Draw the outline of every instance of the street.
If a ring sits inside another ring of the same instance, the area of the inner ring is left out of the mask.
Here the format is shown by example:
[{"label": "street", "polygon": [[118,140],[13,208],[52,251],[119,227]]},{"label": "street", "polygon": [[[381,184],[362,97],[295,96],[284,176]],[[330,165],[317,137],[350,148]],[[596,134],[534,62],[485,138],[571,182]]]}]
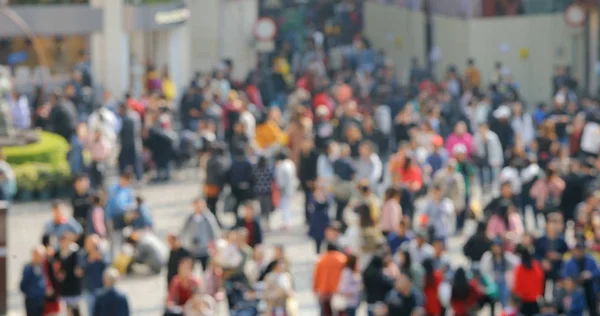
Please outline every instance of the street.
[{"label": "street", "polygon": [[[11,208],[9,218],[9,251],[8,268],[9,316],[23,316],[23,298],[18,288],[23,265],[30,259],[30,251],[41,239],[43,224],[50,219],[50,202],[18,204]],[[266,234],[266,245],[283,244],[291,264],[300,310],[300,316],[313,316],[318,314],[317,304],[312,294],[312,271],[316,258],[314,244],[306,235],[306,229],[303,223],[303,197],[299,194],[295,203],[292,229],[283,233],[278,230],[281,222],[280,216],[276,211],[272,217],[272,230]],[[191,211],[191,202],[200,192],[199,179],[185,179],[166,184],[146,186],[140,189],[139,193],[145,198],[151,211],[157,233],[163,238],[168,232],[178,232],[186,217]],[[166,293],[166,268],[160,276],[129,276],[122,279],[118,287],[128,295],[132,315],[162,315]],[[449,251],[453,265],[459,264],[465,261],[462,257],[462,238],[453,238],[449,244]],[[233,216],[229,214],[219,214],[225,225],[233,224]],[[218,316],[228,314],[223,306]],[[358,315],[363,315],[364,311]]]}]

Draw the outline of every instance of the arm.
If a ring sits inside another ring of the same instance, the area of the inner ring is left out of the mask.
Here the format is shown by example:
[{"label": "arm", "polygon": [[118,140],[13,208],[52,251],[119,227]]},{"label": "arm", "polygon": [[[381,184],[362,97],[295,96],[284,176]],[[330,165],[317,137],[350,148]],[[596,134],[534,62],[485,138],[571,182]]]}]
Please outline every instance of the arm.
[{"label": "arm", "polygon": [[30,277],[31,273],[29,265],[27,265],[23,268],[22,277],[22,278],[20,282],[20,289],[23,294],[27,294],[26,292]]},{"label": "arm", "polygon": [[212,234],[214,239],[219,239],[221,236],[221,231],[219,226],[214,217],[215,216],[211,214],[213,213],[209,213],[210,215],[205,217],[208,219],[210,227],[211,227]]},{"label": "arm", "polygon": [[380,158],[374,155],[373,157],[372,155],[373,168],[372,173],[370,176],[370,182],[374,184],[379,182],[380,178],[381,179],[383,168]]},{"label": "arm", "polygon": [[98,207],[93,210],[92,217],[92,224],[94,228],[94,229],[100,236],[104,236],[106,235],[106,231],[104,213],[102,209]]}]

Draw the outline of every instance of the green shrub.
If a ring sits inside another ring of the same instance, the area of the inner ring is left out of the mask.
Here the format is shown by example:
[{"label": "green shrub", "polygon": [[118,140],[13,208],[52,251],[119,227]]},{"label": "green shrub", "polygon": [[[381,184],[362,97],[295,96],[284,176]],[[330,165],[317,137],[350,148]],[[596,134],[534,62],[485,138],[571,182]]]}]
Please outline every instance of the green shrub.
[{"label": "green shrub", "polygon": [[38,180],[38,173],[35,164],[24,164],[22,165],[18,165],[13,167],[17,183],[18,190],[25,191],[35,191]]},{"label": "green shrub", "polygon": [[39,164],[35,164],[35,168],[37,169],[38,177],[36,188],[39,191],[46,191],[51,189],[55,187],[56,181],[55,173],[53,167],[49,164],[37,163]]},{"label": "green shrub", "polygon": [[56,165],[66,160],[66,156],[70,148],[70,146],[66,140],[59,135],[47,132],[40,132],[40,138],[38,142],[32,144],[21,146],[8,146],[3,148],[3,152],[6,157],[7,162],[12,165],[18,165],[28,163],[48,163],[46,164]]},{"label": "green shrub", "polygon": [[66,188],[70,187],[72,179],[71,171],[68,162],[64,161],[55,166],[53,172],[54,170],[54,178],[55,178],[54,182],[57,188]]}]

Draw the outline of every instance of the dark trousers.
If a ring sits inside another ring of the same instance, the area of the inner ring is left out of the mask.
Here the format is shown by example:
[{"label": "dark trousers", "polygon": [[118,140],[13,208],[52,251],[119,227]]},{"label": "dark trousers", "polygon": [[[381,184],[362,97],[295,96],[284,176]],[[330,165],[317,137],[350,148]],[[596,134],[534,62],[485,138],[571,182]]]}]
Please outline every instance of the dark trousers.
[{"label": "dark trousers", "polygon": [[328,297],[320,298],[319,301],[321,312],[321,316],[333,316],[333,311],[331,305],[331,296],[326,296]]},{"label": "dark trousers", "polygon": [[305,198],[304,208],[305,212],[305,222],[308,223],[309,221],[309,205],[312,198],[312,192],[308,187],[304,186],[303,185],[303,190]]},{"label": "dark trousers", "polygon": [[207,265],[209,260],[209,256],[207,255],[205,256],[199,256],[194,258],[195,263],[196,262],[200,262],[202,266],[202,269],[205,270],[207,269]]},{"label": "dark trousers", "polygon": [[268,193],[266,194],[259,194],[257,197],[260,207],[260,213],[261,217],[268,227],[270,215],[273,209],[272,194],[273,193]]},{"label": "dark trousers", "polygon": [[520,309],[520,313],[524,316],[533,316],[539,314],[540,310],[539,306],[537,302],[522,302]]},{"label": "dark trousers", "polygon": [[34,299],[26,298],[25,301],[26,316],[41,316],[43,315],[45,300],[44,298]]},{"label": "dark trousers", "polygon": [[119,154],[118,158],[119,170],[121,173],[129,169],[134,172],[138,181],[142,179],[143,175],[143,168],[142,163],[141,154],[136,152],[135,149],[123,148]]},{"label": "dark trousers", "polygon": [[219,198],[217,197],[219,196],[215,197],[206,198],[206,202],[207,206],[211,212],[214,216],[218,223],[220,223],[217,216],[217,205]]},{"label": "dark trousers", "polygon": [[465,198],[465,207],[462,211],[457,213],[456,220],[456,234],[461,233],[461,232],[464,227],[465,221],[467,216],[470,209],[469,203],[470,203],[468,194]]},{"label": "dark trousers", "polygon": [[313,239],[315,240],[316,252],[318,254],[320,254],[323,242],[323,240],[321,239]]},{"label": "dark trousers", "polygon": [[336,205],[336,220],[341,223],[343,227],[346,227],[346,225],[343,218],[344,210],[349,202],[348,200],[343,200],[335,199]]},{"label": "dark trousers", "polygon": [[97,162],[93,161],[90,167],[90,179],[91,187],[94,189],[100,189],[104,188],[104,176],[105,164],[100,162]]},{"label": "dark trousers", "polygon": [[241,218],[240,217],[238,213],[239,207],[245,202],[251,198],[250,194],[250,190],[248,189],[232,188],[231,192],[235,200],[234,210],[236,218],[237,219]]}]

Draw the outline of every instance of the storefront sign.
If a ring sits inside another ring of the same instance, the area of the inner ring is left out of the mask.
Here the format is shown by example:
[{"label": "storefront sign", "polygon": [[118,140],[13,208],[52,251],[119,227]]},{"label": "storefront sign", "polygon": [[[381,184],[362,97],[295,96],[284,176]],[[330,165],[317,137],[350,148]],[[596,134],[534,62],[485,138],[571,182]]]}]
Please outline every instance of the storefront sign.
[{"label": "storefront sign", "polygon": [[184,22],[188,20],[190,16],[190,12],[188,8],[183,8],[165,12],[157,12],[155,15],[155,23],[158,25],[162,25],[180,23]]}]

